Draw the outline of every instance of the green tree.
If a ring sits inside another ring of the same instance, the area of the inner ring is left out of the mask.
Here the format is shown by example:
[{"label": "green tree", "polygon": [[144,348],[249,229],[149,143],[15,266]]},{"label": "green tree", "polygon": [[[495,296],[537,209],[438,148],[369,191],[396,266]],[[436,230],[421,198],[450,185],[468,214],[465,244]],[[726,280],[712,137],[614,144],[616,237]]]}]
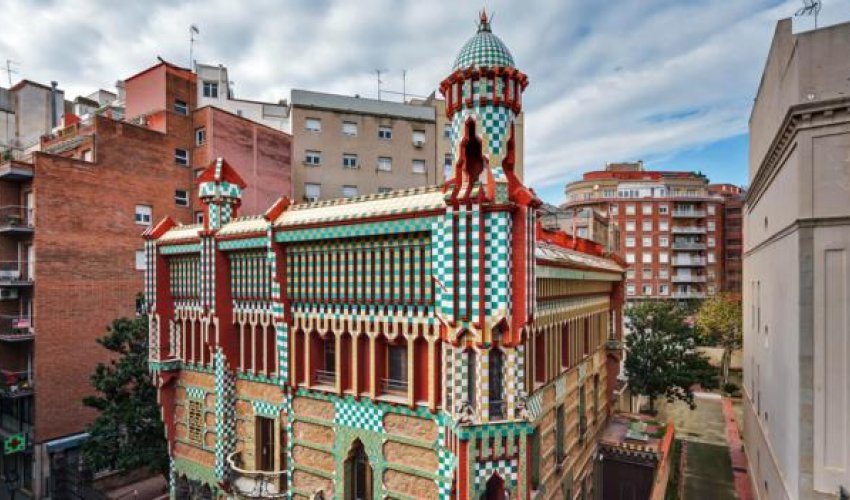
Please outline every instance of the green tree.
[{"label": "green tree", "polygon": [[662,395],[671,402],[677,399],[686,402],[691,409],[695,408],[692,386],[699,384],[706,388],[716,387],[715,371],[710,365],[707,358],[695,349],[696,345],[693,330],[685,323],[686,313],[682,307],[670,301],[647,301],[631,305],[625,312],[628,322],[628,332],[626,339],[625,373],[632,391],[648,396],[650,404],[650,411],[655,412],[655,400]]},{"label": "green tree", "polygon": [[740,349],[742,345],[742,304],[739,296],[732,294],[725,293],[716,295],[704,301],[696,316],[696,324],[701,335],[708,341],[723,348],[723,355],[721,364],[723,383],[727,383],[732,354],[736,349]]},{"label": "green tree", "polygon": [[146,315],[131,319],[123,318],[114,320],[108,328],[107,334],[96,341],[115,355],[108,364],[100,363],[91,377],[92,383],[98,394],[84,399],[84,404],[99,411],[99,417],[86,429],[90,436],[83,447],[83,455],[86,463],[93,471],[108,469],[126,471],[144,468],[155,473],[168,474],[169,464],[164,429],[157,401],[156,392],[148,368],[148,324]]}]

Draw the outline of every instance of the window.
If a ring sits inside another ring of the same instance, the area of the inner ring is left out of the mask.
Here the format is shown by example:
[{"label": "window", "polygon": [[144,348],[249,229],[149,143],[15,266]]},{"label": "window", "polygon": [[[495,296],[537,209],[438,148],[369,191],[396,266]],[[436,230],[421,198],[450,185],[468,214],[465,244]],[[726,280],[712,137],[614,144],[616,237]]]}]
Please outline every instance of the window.
[{"label": "window", "polygon": [[425,131],[419,130],[414,130],[412,136],[412,142],[415,147],[421,147],[425,144],[426,138]]},{"label": "window", "polygon": [[200,128],[195,129],[195,144],[198,146],[205,144],[206,140],[206,132],[204,127],[200,127]]},{"label": "window", "polygon": [[715,221],[709,221],[706,223],[706,227],[708,231],[715,231],[716,227],[716,225]]},{"label": "window", "polygon": [[625,208],[626,210],[626,215],[635,215],[636,213],[636,208],[634,204],[627,204]]},{"label": "window", "polygon": [[85,149],[84,151],[83,149],[81,156],[81,160],[87,162],[92,162],[93,160],[93,153],[92,149]]},{"label": "window", "polygon": [[406,393],[407,389],[408,374],[407,361],[407,348],[403,345],[389,345],[387,352],[387,369],[388,379],[385,383],[385,388],[386,392],[397,392]]},{"label": "window", "polygon": [[652,269],[650,268],[646,268],[642,269],[642,279],[644,280],[648,280],[652,279]]},{"label": "window", "polygon": [[148,205],[135,205],[135,223],[141,225],[150,225],[152,220],[152,207]]},{"label": "window", "polygon": [[634,232],[636,229],[636,222],[632,220],[626,222],[625,227],[627,232]]},{"label": "window", "polygon": [[467,365],[467,378],[466,382],[467,386],[467,402],[472,408],[476,408],[476,353],[474,349],[471,348],[466,351]]},{"label": "window", "polygon": [[650,236],[644,236],[642,239],[642,247],[647,248],[652,247],[652,237]]},{"label": "window", "polygon": [[357,130],[357,123],[348,121],[342,122],[342,134],[346,136],[356,136],[358,131]]},{"label": "window", "polygon": [[379,157],[378,162],[377,169],[381,171],[392,171],[392,159],[389,157]]},{"label": "window", "polygon": [[556,463],[560,464],[565,458],[565,439],[564,424],[565,416],[564,405],[562,404],[556,408],[556,430],[555,435]]},{"label": "window", "polygon": [[659,279],[668,279],[669,277],[669,272],[668,268],[664,267],[660,267],[658,271],[658,275]]},{"label": "window", "polygon": [[714,253],[709,253],[708,256],[708,262],[711,263],[715,263],[716,258]]},{"label": "window", "polygon": [[336,341],[334,335],[329,335],[322,340],[322,358],[323,368],[318,370],[317,382],[321,384],[332,384],[335,382],[336,366],[336,358],[335,354],[336,348]]},{"label": "window", "polygon": [[175,99],[174,104],[174,110],[177,114],[184,115],[184,116],[188,115],[188,106],[186,102],[182,100]]},{"label": "window", "polygon": [[652,294],[652,285],[643,285],[642,290],[642,294],[645,296],[651,296]]},{"label": "window", "polygon": [[658,242],[659,240],[659,246],[662,247],[668,247],[669,245],[669,238],[666,236],[660,236]]},{"label": "window", "polygon": [[659,285],[659,295],[665,295],[663,296],[669,295],[669,286],[667,285],[661,284],[663,285]]},{"label": "window", "polygon": [[358,187],[353,185],[343,185],[342,188],[342,197],[349,198],[353,197],[358,196]]},{"label": "window", "polygon": [[204,212],[202,211],[196,211],[194,215],[194,219],[196,224],[203,224],[204,220]]},{"label": "window", "polygon": [[642,262],[646,264],[651,264],[653,260],[652,258],[652,254],[648,252],[644,252],[642,255]]},{"label": "window", "polygon": [[392,138],[392,131],[391,127],[387,126],[379,126],[378,133],[378,138],[380,139],[387,140],[391,140]]},{"label": "window", "polygon": [[635,254],[633,253],[626,253],[625,258],[626,258],[626,262],[631,264],[634,263],[635,263]]},{"label": "window", "polygon": [[146,255],[144,250],[136,250],[135,255],[135,270],[146,270]]},{"label": "window", "polygon": [[643,220],[642,223],[642,231],[647,232],[651,232],[652,230],[652,220]]},{"label": "window", "polygon": [[492,348],[489,353],[489,363],[488,367],[489,383],[489,404],[490,418],[494,420],[504,419],[505,415],[502,393],[503,393],[503,355],[501,350],[497,348]]},{"label": "window", "polygon": [[668,231],[669,229],[669,221],[665,220],[660,220],[659,223],[659,231]]},{"label": "window", "polygon": [[628,249],[629,248],[635,247],[635,237],[626,237],[625,240],[625,245]]},{"label": "window", "polygon": [[618,205],[614,204],[610,206],[610,214],[613,215],[618,215]]},{"label": "window", "polygon": [[711,248],[715,247],[716,243],[716,241],[714,237],[708,237],[707,240],[708,247]]},{"label": "window", "polygon": [[321,132],[321,120],[317,118],[306,118],[305,123],[305,130],[309,132]]},{"label": "window", "polygon": [[356,154],[343,154],[342,162],[343,168],[354,169],[358,168],[358,158]]},{"label": "window", "polygon": [[665,204],[661,205],[659,205],[659,209],[658,210],[659,214],[668,214],[669,212],[669,206]]},{"label": "window", "polygon": [[203,97],[217,99],[218,97],[218,82],[208,81],[203,81]]},{"label": "window", "polygon": [[321,184],[317,183],[305,183],[304,188],[304,195],[305,201],[318,201],[321,195]]},{"label": "window", "polygon": [[422,174],[426,173],[426,164],[425,160],[415,159],[412,163],[412,169],[413,173]]},{"label": "window", "polygon": [[174,150],[174,160],[176,164],[185,166],[189,165],[189,161],[188,152],[186,149],[178,148]]},{"label": "window", "polygon": [[175,190],[175,202],[177,206],[184,206],[184,207],[189,205],[188,195],[188,191],[184,190]]},{"label": "window", "polygon": [[306,150],[305,155],[304,164],[309,165],[316,166],[321,164],[321,151],[313,150]]},{"label": "window", "polygon": [[388,187],[378,187],[378,188],[377,192],[380,194],[384,194],[392,192],[392,188]]},{"label": "window", "polygon": [[203,402],[199,400],[194,400],[190,399],[187,403],[187,436],[189,441],[196,444],[202,444],[203,442],[205,422],[204,413]]},{"label": "window", "polygon": [[626,289],[626,291],[627,295],[632,296],[636,295],[635,294],[635,285],[633,284],[627,284]]},{"label": "window", "polygon": [[716,211],[716,206],[712,204],[709,204],[707,207],[707,213],[710,215],[715,215]]},{"label": "window", "polygon": [[452,131],[452,127],[451,123],[446,123],[444,126],[443,134],[445,138],[451,138]]},{"label": "window", "polygon": [[626,272],[626,278],[629,279],[634,279],[635,277],[635,270],[633,269],[628,269]]},{"label": "window", "polygon": [[659,252],[658,257],[659,255],[659,263],[666,264],[669,262],[669,254],[666,252]]},{"label": "window", "polygon": [[651,203],[643,203],[642,206],[642,214],[645,215],[651,215],[653,212],[652,208],[653,208]]}]

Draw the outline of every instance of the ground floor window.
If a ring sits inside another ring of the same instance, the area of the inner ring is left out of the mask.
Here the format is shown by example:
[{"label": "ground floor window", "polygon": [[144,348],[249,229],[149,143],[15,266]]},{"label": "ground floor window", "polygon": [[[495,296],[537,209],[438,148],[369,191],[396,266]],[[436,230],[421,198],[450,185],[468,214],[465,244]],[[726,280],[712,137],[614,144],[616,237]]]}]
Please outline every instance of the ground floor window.
[{"label": "ground floor window", "polygon": [[354,444],[350,453],[345,462],[345,485],[344,498],[347,500],[365,500],[373,498],[372,491],[372,468],[362,443],[358,440]]}]

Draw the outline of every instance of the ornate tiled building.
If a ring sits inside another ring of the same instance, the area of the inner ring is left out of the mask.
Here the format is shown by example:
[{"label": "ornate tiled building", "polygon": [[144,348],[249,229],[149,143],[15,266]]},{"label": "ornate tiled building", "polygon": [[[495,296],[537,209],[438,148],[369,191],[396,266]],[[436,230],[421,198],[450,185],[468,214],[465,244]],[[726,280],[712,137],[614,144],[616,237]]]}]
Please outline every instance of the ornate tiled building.
[{"label": "ornate tiled building", "polygon": [[445,185],[294,206],[284,197],[260,217],[238,217],[240,198],[247,186],[226,161],[218,158],[198,179],[200,198],[207,208],[204,225],[180,226],[166,218],[145,234],[148,263],[146,294],[150,317],[150,364],[158,386],[172,461],[172,492],[178,498],[555,498],[591,491],[594,443],[606,419],[617,364],[623,267],[594,243],[538,229],[535,212],[541,201],[517,179],[513,124],[527,80],[482,13],[478,32],[462,49],[451,75],[440,84],[453,125],[454,175]]}]

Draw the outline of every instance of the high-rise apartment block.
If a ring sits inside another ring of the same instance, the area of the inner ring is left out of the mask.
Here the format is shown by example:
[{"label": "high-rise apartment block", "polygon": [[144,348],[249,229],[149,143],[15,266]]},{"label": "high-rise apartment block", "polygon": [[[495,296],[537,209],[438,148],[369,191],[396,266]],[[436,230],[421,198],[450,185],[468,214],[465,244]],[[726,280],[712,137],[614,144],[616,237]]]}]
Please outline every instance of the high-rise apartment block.
[{"label": "high-rise apartment block", "polygon": [[743,387],[744,442],[754,490],[759,498],[782,499],[846,499],[850,490],[850,56],[850,22],[794,34],[791,18],[778,22],[750,118],[750,184],[744,212],[743,285],[744,336]]},{"label": "high-rise apartment block", "polygon": [[[38,143],[22,153],[13,148],[0,159],[0,437],[24,443],[20,451],[2,456],[2,471],[15,471],[19,478],[18,498],[69,498],[71,481],[58,480],[79,472],[79,446],[86,438],[85,427],[96,414],[81,401],[92,392],[90,377],[97,363],[110,361],[109,352],[95,344],[114,318],[136,315],[136,296],[143,291],[143,272],[147,265],[140,235],[154,220],[167,216],[190,225],[198,214],[193,184],[200,165],[221,154],[238,159],[243,169],[238,173],[258,186],[243,193],[242,212],[255,212],[289,191],[290,135],[213,107],[197,108],[196,75],[186,69],[162,62],[121,82],[119,97],[99,92],[66,105],[55,126],[45,117],[31,130]],[[27,83],[13,87],[13,93],[29,87],[41,96],[31,110],[21,98],[13,111],[19,120],[31,113],[44,114],[52,88]],[[18,137],[29,137],[19,125]]]},{"label": "high-rise apartment block", "polygon": [[618,226],[620,241],[619,248],[628,266],[626,278],[626,299],[702,299],[720,291],[723,283],[723,232],[724,198],[710,193],[706,176],[690,172],[648,171],[639,163],[608,164],[604,170],[585,173],[582,179],[567,185],[565,209],[591,208],[607,216]]}]

